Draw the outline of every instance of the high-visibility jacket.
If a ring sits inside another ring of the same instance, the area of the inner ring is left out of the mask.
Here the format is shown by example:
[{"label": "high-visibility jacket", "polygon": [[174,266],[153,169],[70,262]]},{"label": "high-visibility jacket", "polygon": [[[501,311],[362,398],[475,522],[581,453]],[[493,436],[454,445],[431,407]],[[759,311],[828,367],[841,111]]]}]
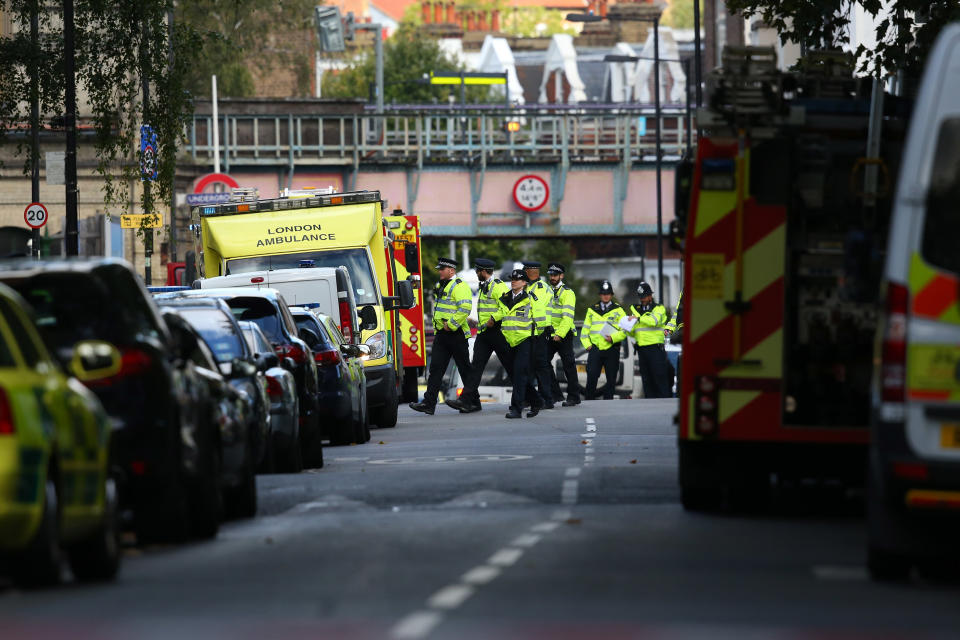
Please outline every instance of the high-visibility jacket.
[{"label": "high-visibility jacket", "polygon": [[480,283],[477,307],[479,332],[485,330],[487,321],[497,311],[499,299],[504,293],[510,291],[510,286],[499,279],[492,278],[484,282]]},{"label": "high-visibility jacket", "polygon": [[[612,303],[605,313],[601,311],[601,303],[598,302],[587,310],[580,335],[580,340],[585,349],[594,346],[601,350],[606,350],[625,339],[626,335],[618,326],[619,320],[626,315],[624,310],[618,303]],[[607,342],[604,336],[604,325],[608,325],[608,329],[612,342]]]},{"label": "high-visibility jacket", "polygon": [[679,317],[682,310],[682,301],[683,291],[681,291],[679,296],[678,303],[675,308],[672,316],[665,326],[665,329],[674,332],[679,328],[683,328],[682,318]]},{"label": "high-visibility jacket", "polygon": [[501,330],[510,347],[514,347],[533,335],[535,330],[533,299],[526,291],[522,291],[515,299],[511,291],[507,291],[498,299],[498,308],[492,317],[497,322],[501,322]]},{"label": "high-visibility jacket", "polygon": [[440,330],[444,329],[443,320],[447,320],[447,326],[453,330],[462,330],[465,336],[469,337],[469,328],[467,324],[467,319],[472,307],[472,296],[469,286],[458,277],[451,280],[439,282],[435,289],[435,302],[433,318],[434,329]]},{"label": "high-visibility jacket", "polygon": [[630,314],[638,318],[631,333],[638,347],[664,343],[664,331],[666,323],[666,310],[662,304],[657,304],[649,311],[644,312],[639,310],[634,306],[630,306]]},{"label": "high-visibility jacket", "polygon": [[553,329],[553,333],[561,338],[565,338],[568,333],[574,329],[574,315],[576,303],[576,293],[561,281],[558,286],[553,289],[547,303],[547,313],[549,321]]},{"label": "high-visibility jacket", "polygon": [[551,293],[548,286],[542,280],[537,280],[526,285],[525,290],[532,298],[531,303],[534,310],[534,317],[536,325],[535,335],[541,335],[545,329],[551,325],[549,318],[547,316],[547,304]]}]

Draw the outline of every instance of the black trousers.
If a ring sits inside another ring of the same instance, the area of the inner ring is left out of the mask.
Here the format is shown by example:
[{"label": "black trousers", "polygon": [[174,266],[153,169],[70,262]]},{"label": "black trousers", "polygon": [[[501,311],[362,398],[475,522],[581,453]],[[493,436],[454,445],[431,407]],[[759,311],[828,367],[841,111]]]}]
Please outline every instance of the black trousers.
[{"label": "black trousers", "polygon": [[[561,341],[554,341],[551,336],[548,342],[548,361],[552,363],[553,355],[559,353],[562,366],[567,382],[567,400],[571,402],[579,402],[581,393],[575,362],[573,349],[574,331],[571,330]],[[551,366],[551,386],[553,398],[558,401],[563,397],[558,380]]]},{"label": "black trousers", "polygon": [[[538,400],[535,390],[530,384],[533,343],[535,336],[524,340],[510,349],[513,354],[513,371],[511,375],[513,387],[510,409],[520,412],[523,410],[527,393],[533,393],[530,399],[534,401]],[[538,403],[534,402],[534,407]]]},{"label": "black trousers", "polygon": [[462,331],[456,331],[436,330],[431,354],[427,387],[423,401],[426,405],[435,406],[447,367],[451,358],[454,360],[463,378],[468,380],[471,375],[467,339]]},{"label": "black trousers", "polygon": [[547,343],[549,339],[546,333],[539,335],[535,335],[531,338],[532,364],[534,375],[530,376],[536,378],[539,395],[543,403],[548,405],[553,402],[551,389],[552,385],[552,372],[548,354],[549,348]]},{"label": "black trousers", "polygon": [[669,379],[669,369],[663,344],[651,344],[653,345],[638,346],[637,351],[638,366],[643,384],[643,393],[645,398],[666,398],[672,396],[672,385]]},{"label": "black trousers", "polygon": [[597,395],[597,385],[602,367],[606,379],[606,383],[601,390],[604,399],[613,399],[617,375],[619,371],[619,365],[620,347],[618,343],[602,351],[596,345],[588,351],[587,366],[587,380],[585,392],[585,400],[594,400]]},{"label": "black trousers", "polygon": [[513,362],[513,352],[503,335],[501,329],[497,326],[485,329],[476,336],[473,348],[473,355],[471,365],[471,374],[469,379],[464,378],[464,387],[460,397],[461,402],[466,405],[472,405],[479,404],[479,395],[477,391],[485,368],[492,354],[495,353],[507,372],[512,378]]}]

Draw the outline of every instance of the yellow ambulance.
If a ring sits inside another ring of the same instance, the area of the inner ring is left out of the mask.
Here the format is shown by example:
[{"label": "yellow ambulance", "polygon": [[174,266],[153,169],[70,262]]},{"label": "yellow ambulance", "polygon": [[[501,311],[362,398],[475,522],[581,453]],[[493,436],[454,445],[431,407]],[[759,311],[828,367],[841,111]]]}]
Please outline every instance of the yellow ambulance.
[{"label": "yellow ambulance", "polygon": [[396,281],[392,247],[382,213],[383,202],[378,190],[327,194],[305,189],[276,198],[261,199],[251,192],[237,192],[229,203],[193,207],[191,228],[195,237],[195,256],[197,272],[200,278],[301,267],[346,267],[350,274],[360,318],[361,342],[371,348],[365,363],[371,421],[381,427],[395,427],[404,371],[402,341],[398,334],[399,310],[415,306],[413,283],[408,280]]}]

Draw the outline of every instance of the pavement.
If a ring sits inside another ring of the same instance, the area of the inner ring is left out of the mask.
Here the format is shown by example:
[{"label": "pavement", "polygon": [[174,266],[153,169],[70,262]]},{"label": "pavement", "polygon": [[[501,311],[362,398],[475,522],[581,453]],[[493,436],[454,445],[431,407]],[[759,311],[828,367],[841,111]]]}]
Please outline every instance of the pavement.
[{"label": "pavement", "polygon": [[746,516],[686,513],[679,504],[674,416],[677,400],[615,400],[545,411],[534,419],[505,420],[506,405],[487,405],[482,412],[463,416],[440,404],[434,417],[402,408],[397,428],[375,430],[368,445],[328,448],[325,468],[294,475],[258,476],[260,511],[256,519],[226,524],[216,540],[176,547],[129,548],[117,583],[28,591],[0,587],[0,637],[5,638],[495,638],[530,638],[957,637],[960,626],[960,587],[955,583],[874,584],[866,575],[863,519],[855,510],[820,514]]}]

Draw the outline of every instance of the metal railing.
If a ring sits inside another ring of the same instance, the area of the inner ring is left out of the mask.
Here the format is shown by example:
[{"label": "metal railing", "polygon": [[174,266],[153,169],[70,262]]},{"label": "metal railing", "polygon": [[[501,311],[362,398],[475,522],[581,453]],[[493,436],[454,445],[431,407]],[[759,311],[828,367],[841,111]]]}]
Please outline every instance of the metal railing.
[{"label": "metal railing", "polygon": [[[509,164],[551,162],[595,163],[652,161],[655,156],[656,119],[652,105],[592,105],[588,107],[555,106],[514,109],[495,108],[389,107],[384,113],[255,115],[223,114],[220,118],[221,159],[227,171],[231,165],[324,164],[357,166],[361,163],[440,164]],[[679,157],[691,142],[695,145],[695,130],[691,133],[685,108],[664,107],[660,121],[663,157]],[[211,115],[195,115],[187,133],[188,143],[185,151],[198,163],[212,163],[213,153]]]}]

